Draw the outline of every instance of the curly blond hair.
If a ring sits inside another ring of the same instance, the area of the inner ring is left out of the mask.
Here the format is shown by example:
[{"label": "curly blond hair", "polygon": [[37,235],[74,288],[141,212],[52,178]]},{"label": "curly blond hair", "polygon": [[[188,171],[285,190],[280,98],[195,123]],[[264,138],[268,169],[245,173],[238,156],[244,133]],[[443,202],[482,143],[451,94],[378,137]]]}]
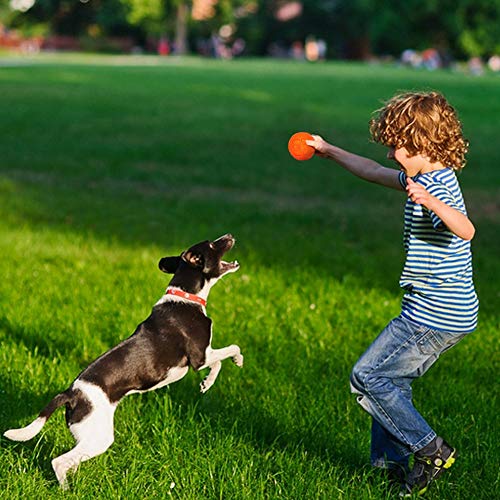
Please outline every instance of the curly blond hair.
[{"label": "curly blond hair", "polygon": [[466,161],[465,156],[468,150],[469,143],[463,136],[461,123],[454,108],[447,101],[444,96],[437,92],[409,92],[394,96],[381,108],[375,111],[373,117],[370,121],[370,132],[374,141],[398,149],[405,146],[410,155],[422,154],[432,162],[440,162],[447,167],[460,171],[465,165]]}]

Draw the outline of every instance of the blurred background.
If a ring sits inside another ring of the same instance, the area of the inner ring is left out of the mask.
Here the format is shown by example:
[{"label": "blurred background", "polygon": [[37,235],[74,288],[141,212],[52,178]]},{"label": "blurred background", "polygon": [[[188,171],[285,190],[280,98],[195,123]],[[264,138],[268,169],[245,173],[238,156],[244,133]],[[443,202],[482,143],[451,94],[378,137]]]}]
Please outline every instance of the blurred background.
[{"label": "blurred background", "polygon": [[388,61],[431,70],[443,67],[459,68],[474,74],[481,74],[485,71],[500,72],[500,0],[359,0],[0,0],[0,50],[14,50],[29,53],[44,51],[77,51],[94,52],[173,55],[197,54],[202,56],[225,59],[262,56],[314,61],[333,59]]}]

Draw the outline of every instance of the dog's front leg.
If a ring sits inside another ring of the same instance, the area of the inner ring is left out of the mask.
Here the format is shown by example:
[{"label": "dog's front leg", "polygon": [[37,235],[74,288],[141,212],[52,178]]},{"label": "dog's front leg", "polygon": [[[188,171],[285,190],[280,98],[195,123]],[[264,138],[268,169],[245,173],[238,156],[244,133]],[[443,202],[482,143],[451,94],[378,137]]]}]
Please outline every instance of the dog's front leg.
[{"label": "dog's front leg", "polygon": [[217,361],[221,361],[230,357],[237,366],[241,367],[243,364],[243,357],[240,350],[239,346],[235,345],[231,345],[220,349],[213,349],[210,347],[207,348],[205,356],[205,364],[199,369],[202,369],[210,366]]},{"label": "dog's front leg", "polygon": [[221,361],[217,361],[209,366],[210,371],[206,378],[200,383],[200,392],[205,393],[213,385],[220,371],[221,367]]},{"label": "dog's front leg", "polygon": [[221,361],[230,357],[237,366],[242,367],[243,365],[243,357],[241,354],[239,346],[235,345],[232,345],[227,347],[219,349],[215,349],[207,348],[204,365],[199,368],[199,370],[209,367],[210,368],[210,372],[200,385],[201,387],[201,392],[206,392],[214,383],[221,369]]}]

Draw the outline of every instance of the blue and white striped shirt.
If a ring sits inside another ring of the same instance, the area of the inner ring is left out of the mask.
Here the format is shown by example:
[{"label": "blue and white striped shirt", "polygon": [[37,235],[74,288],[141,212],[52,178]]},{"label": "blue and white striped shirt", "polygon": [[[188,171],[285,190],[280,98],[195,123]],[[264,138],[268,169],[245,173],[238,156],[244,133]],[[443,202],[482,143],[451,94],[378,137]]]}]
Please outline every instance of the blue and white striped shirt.
[{"label": "blue and white striped shirt", "polygon": [[[477,326],[478,300],[474,287],[470,243],[451,233],[436,214],[421,205],[416,204],[408,198],[405,208],[404,221],[404,245],[406,253],[406,261],[400,279],[400,285],[406,292],[402,301],[402,316],[408,319],[435,329],[461,333],[471,332]],[[413,180],[423,186],[429,193],[448,205],[466,215],[466,209],[458,181],[453,170],[448,168],[414,176]],[[402,172],[398,176],[401,184],[406,189],[406,173]]]}]

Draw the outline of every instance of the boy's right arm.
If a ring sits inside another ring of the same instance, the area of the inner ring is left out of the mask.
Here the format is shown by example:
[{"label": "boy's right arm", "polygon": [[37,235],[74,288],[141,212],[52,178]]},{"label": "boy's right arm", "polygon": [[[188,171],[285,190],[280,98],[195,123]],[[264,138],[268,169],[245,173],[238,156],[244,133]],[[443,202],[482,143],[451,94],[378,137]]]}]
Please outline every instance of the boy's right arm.
[{"label": "boy's right arm", "polygon": [[322,157],[331,159],[353,174],[365,180],[398,190],[405,191],[399,180],[399,171],[385,167],[370,159],[354,154],[328,143],[321,137],[317,135],[313,135],[314,140],[309,140],[305,143],[315,148],[317,155]]}]

